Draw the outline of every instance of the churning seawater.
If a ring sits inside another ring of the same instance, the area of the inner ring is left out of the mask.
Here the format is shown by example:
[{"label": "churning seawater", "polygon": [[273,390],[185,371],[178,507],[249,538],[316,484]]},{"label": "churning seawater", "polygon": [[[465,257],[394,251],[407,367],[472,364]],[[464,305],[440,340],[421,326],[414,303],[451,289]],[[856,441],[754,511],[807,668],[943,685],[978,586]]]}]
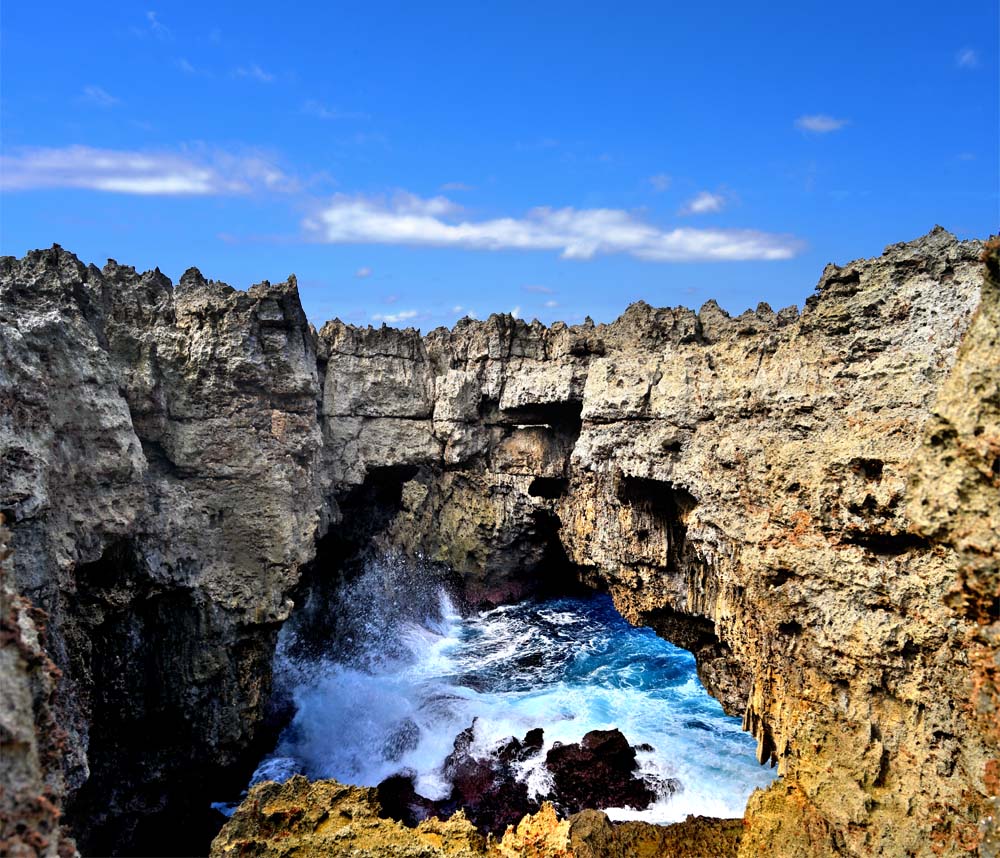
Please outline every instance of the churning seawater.
[{"label": "churning seawater", "polygon": [[[654,748],[637,754],[641,770],[662,778],[677,778],[682,788],[641,812],[623,808],[607,811],[612,818],[668,822],[683,820],[690,813],[727,817],[741,816],[751,791],[768,785],[775,775],[755,762],[755,743],[704,689],[697,679],[693,655],[659,638],[651,629],[630,627],[605,595],[524,602],[462,617],[442,589],[417,584],[418,577],[396,560],[370,563],[363,575],[343,590],[334,611],[337,640],[324,652],[301,653],[294,623],[283,630],[276,659],[276,681],[293,699],[296,712],[274,751],[258,767],[253,780],[284,779],[296,773],[370,786],[404,769],[414,773],[417,791],[430,798],[444,798],[450,790],[439,770],[458,733],[475,721],[475,751],[485,752],[510,736],[522,737],[530,728],[543,727],[546,750],[555,742],[576,742],[593,729],[619,728],[631,744]],[[522,773],[530,788],[541,795],[547,790],[543,754],[523,765]]]}]

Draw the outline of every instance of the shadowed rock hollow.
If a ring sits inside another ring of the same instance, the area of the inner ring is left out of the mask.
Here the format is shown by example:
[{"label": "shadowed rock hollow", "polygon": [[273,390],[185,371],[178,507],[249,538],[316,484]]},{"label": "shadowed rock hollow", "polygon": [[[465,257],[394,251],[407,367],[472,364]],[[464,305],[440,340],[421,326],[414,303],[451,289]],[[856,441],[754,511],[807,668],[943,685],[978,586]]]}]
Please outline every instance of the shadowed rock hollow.
[{"label": "shadowed rock hollow", "polygon": [[[67,730],[61,767],[42,760],[35,765],[85,853],[205,847],[212,823],[196,824],[210,799],[243,782],[275,728],[269,707],[271,654],[294,595],[329,584],[337,563],[359,551],[397,550],[452,569],[470,603],[495,603],[578,581],[609,590],[621,612],[695,652],[702,681],[758,740],[759,759],[777,764],[784,778],[749,801],[740,855],[962,855],[975,844],[996,776],[995,657],[996,504],[996,288],[982,289],[981,242],[961,242],[938,228],[915,242],[891,246],[881,258],[827,268],[802,313],[765,306],[732,319],[711,302],[698,312],[633,305],[612,325],[544,326],[501,315],[427,333],[327,323],[317,334],[302,314],[294,280],[239,292],[189,270],[175,289],[158,271],[141,274],[112,262],[99,271],[58,248],[0,261],[0,452],[4,469],[0,505],[12,532],[11,589],[49,614],[46,653],[62,672],[50,704],[36,706],[32,716],[44,740],[49,712]],[[12,676],[27,676],[24,658],[2,663]],[[6,714],[24,735],[27,713]],[[39,854],[55,854],[51,830]]]}]

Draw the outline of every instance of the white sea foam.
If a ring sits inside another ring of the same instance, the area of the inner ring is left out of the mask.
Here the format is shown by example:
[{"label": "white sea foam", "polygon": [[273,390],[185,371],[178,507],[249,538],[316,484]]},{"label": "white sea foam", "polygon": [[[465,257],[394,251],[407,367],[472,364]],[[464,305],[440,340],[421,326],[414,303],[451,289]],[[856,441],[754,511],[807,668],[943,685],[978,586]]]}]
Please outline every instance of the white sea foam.
[{"label": "white sea foam", "polygon": [[[484,755],[510,737],[540,726],[544,729],[544,752],[518,765],[531,793],[543,797],[551,786],[543,755],[556,742],[578,742],[589,730],[619,728],[633,745],[648,744],[654,749],[637,755],[641,770],[661,782],[672,779],[681,783],[677,792],[663,795],[647,810],[611,809],[611,818],[666,822],[682,820],[690,813],[739,817],[753,788],[767,786],[774,774],[755,765],[753,742],[698,683],[691,655],[657,638],[650,630],[629,628],[604,598],[506,606],[463,619],[442,590],[431,598],[405,600],[386,582],[388,573],[383,567],[353,586],[353,597],[366,599],[364,617],[346,613],[340,627],[351,646],[337,646],[314,660],[291,657],[294,629],[284,632],[275,673],[291,689],[297,713],[273,752],[259,767],[253,779],[285,779],[296,772],[370,786],[403,769],[415,773],[417,791],[436,800],[451,790],[440,769],[459,732],[475,723],[472,752]],[[377,602],[386,593],[393,594],[389,606]]]}]

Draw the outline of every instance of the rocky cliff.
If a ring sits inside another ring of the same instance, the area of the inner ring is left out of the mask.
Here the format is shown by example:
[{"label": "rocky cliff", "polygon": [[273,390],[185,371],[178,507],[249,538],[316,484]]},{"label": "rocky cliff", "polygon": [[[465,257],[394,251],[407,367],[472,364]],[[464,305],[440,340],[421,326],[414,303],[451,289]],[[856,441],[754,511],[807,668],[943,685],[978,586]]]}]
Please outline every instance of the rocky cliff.
[{"label": "rocky cliff", "polygon": [[[306,324],[292,280],[239,292],[189,270],[175,289],[160,273],[84,266],[59,247],[0,262],[0,509],[12,524],[15,590],[49,615],[48,652],[63,673],[51,706],[67,729],[63,787],[68,823],[87,852],[173,847],[177,819],[192,820],[225,785],[240,781],[268,736],[270,659],[277,629],[306,590],[334,582],[333,563],[359,550],[398,550],[453,569],[468,602],[498,602],[578,580],[609,590],[624,615],[695,651],[703,681],[758,739],[760,761],[776,763],[784,778],[749,804],[741,855],[958,855],[973,848],[995,774],[996,735],[988,716],[975,720],[969,701],[993,694],[996,546],[971,535],[997,505],[997,478],[974,462],[948,482],[934,475],[936,420],[958,426],[942,443],[995,451],[996,426],[978,434],[964,384],[990,406],[988,346],[958,346],[980,301],[982,246],[939,231],[890,249],[880,258],[827,269],[803,312],[761,307],[732,319],[711,302],[697,312],[634,305],[613,325],[545,326],[497,316],[427,333],[326,324],[318,333]],[[960,575],[974,609],[950,610],[944,596]],[[980,309],[973,327],[980,342],[996,331],[995,311]],[[967,523],[949,531],[954,509],[964,509]],[[972,504],[960,480],[977,480]]]}]

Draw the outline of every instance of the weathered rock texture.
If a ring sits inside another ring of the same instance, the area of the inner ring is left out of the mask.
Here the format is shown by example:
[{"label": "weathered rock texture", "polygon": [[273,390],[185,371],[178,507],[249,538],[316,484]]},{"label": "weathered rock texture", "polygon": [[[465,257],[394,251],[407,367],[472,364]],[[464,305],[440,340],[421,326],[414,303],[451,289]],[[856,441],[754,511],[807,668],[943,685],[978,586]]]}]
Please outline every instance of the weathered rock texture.
[{"label": "weathered rock texture", "polygon": [[[496,316],[427,334],[329,323],[317,334],[306,325],[292,281],[238,292],[189,271],[175,289],[157,272],[141,274],[110,262],[101,272],[58,248],[0,262],[0,508],[12,521],[16,589],[51,616],[49,653],[65,674],[55,704],[67,731],[67,810],[85,851],[110,851],[157,839],[172,819],[187,818],[228,778],[238,778],[266,732],[270,652],[298,580],[321,581],[327,542],[401,551],[454,569],[470,602],[502,601],[578,578],[610,590],[621,612],[695,651],[703,681],[758,739],[760,759],[778,763],[784,779],[750,799],[742,855],[959,855],[974,847],[998,738],[968,703],[992,693],[990,597],[997,567],[979,561],[977,528],[995,534],[996,483],[975,482],[975,501],[922,465],[929,502],[917,513],[909,486],[928,423],[980,296],[982,246],[936,230],[914,243],[892,246],[880,259],[828,267],[803,313],[765,307],[732,319],[711,302],[697,312],[634,305],[613,325],[544,326]],[[957,426],[949,445],[976,431],[960,362],[944,418]],[[961,573],[970,610],[950,611],[944,597]],[[968,522],[952,532],[944,523],[953,507],[968,510]],[[997,317],[984,309],[978,317],[984,344]],[[975,387],[987,415],[991,393]]]},{"label": "weathered rock texture", "polygon": [[735,855],[743,825],[739,820],[721,821],[690,817],[687,822],[671,826],[657,826],[644,823],[610,823],[605,813],[586,811],[560,821],[550,803],[508,828],[500,837],[483,837],[460,811],[444,821],[434,818],[409,827],[386,817],[374,789],[351,788],[329,780],[310,782],[299,775],[281,785],[271,782],[257,785],[212,843],[211,858],[291,858],[295,856],[336,856],[346,858],[435,858],[442,855],[462,858],[631,858],[639,855],[660,858],[730,858]]},{"label": "weathered rock texture", "polygon": [[954,701],[956,706],[976,719],[992,747],[992,756],[987,759],[981,776],[993,801],[982,824],[981,855],[985,858],[1000,856],[1000,504],[997,499],[1000,492],[1000,238],[989,242],[983,256],[987,271],[980,305],[961,346],[955,366],[939,394],[932,417],[924,431],[924,443],[917,456],[908,509],[917,531],[935,543],[957,553],[959,560],[959,577],[946,599],[957,615],[972,621],[965,640],[973,677],[968,697]]},{"label": "weathered rock texture", "polygon": [[56,721],[53,700],[60,672],[44,649],[44,615],[13,590],[11,553],[9,547],[10,533],[0,516],[0,687],[0,758],[4,768],[0,789],[0,853],[11,858],[27,858],[38,855],[47,858],[66,858],[77,854],[74,843],[59,826],[60,803],[65,791],[60,757],[66,735]]},{"label": "weathered rock texture", "polygon": [[66,730],[67,815],[85,853],[110,854],[117,849],[191,849],[174,838],[195,832],[221,776],[253,743],[265,713],[275,635],[291,607],[287,595],[313,551],[328,508],[322,501],[315,342],[299,304],[294,282],[239,292],[188,271],[175,290],[158,271],[141,275],[110,262],[101,273],[58,248],[0,262],[0,458],[3,474],[0,507],[12,524],[16,588],[50,616],[50,653],[64,674],[58,693],[58,721]]}]

